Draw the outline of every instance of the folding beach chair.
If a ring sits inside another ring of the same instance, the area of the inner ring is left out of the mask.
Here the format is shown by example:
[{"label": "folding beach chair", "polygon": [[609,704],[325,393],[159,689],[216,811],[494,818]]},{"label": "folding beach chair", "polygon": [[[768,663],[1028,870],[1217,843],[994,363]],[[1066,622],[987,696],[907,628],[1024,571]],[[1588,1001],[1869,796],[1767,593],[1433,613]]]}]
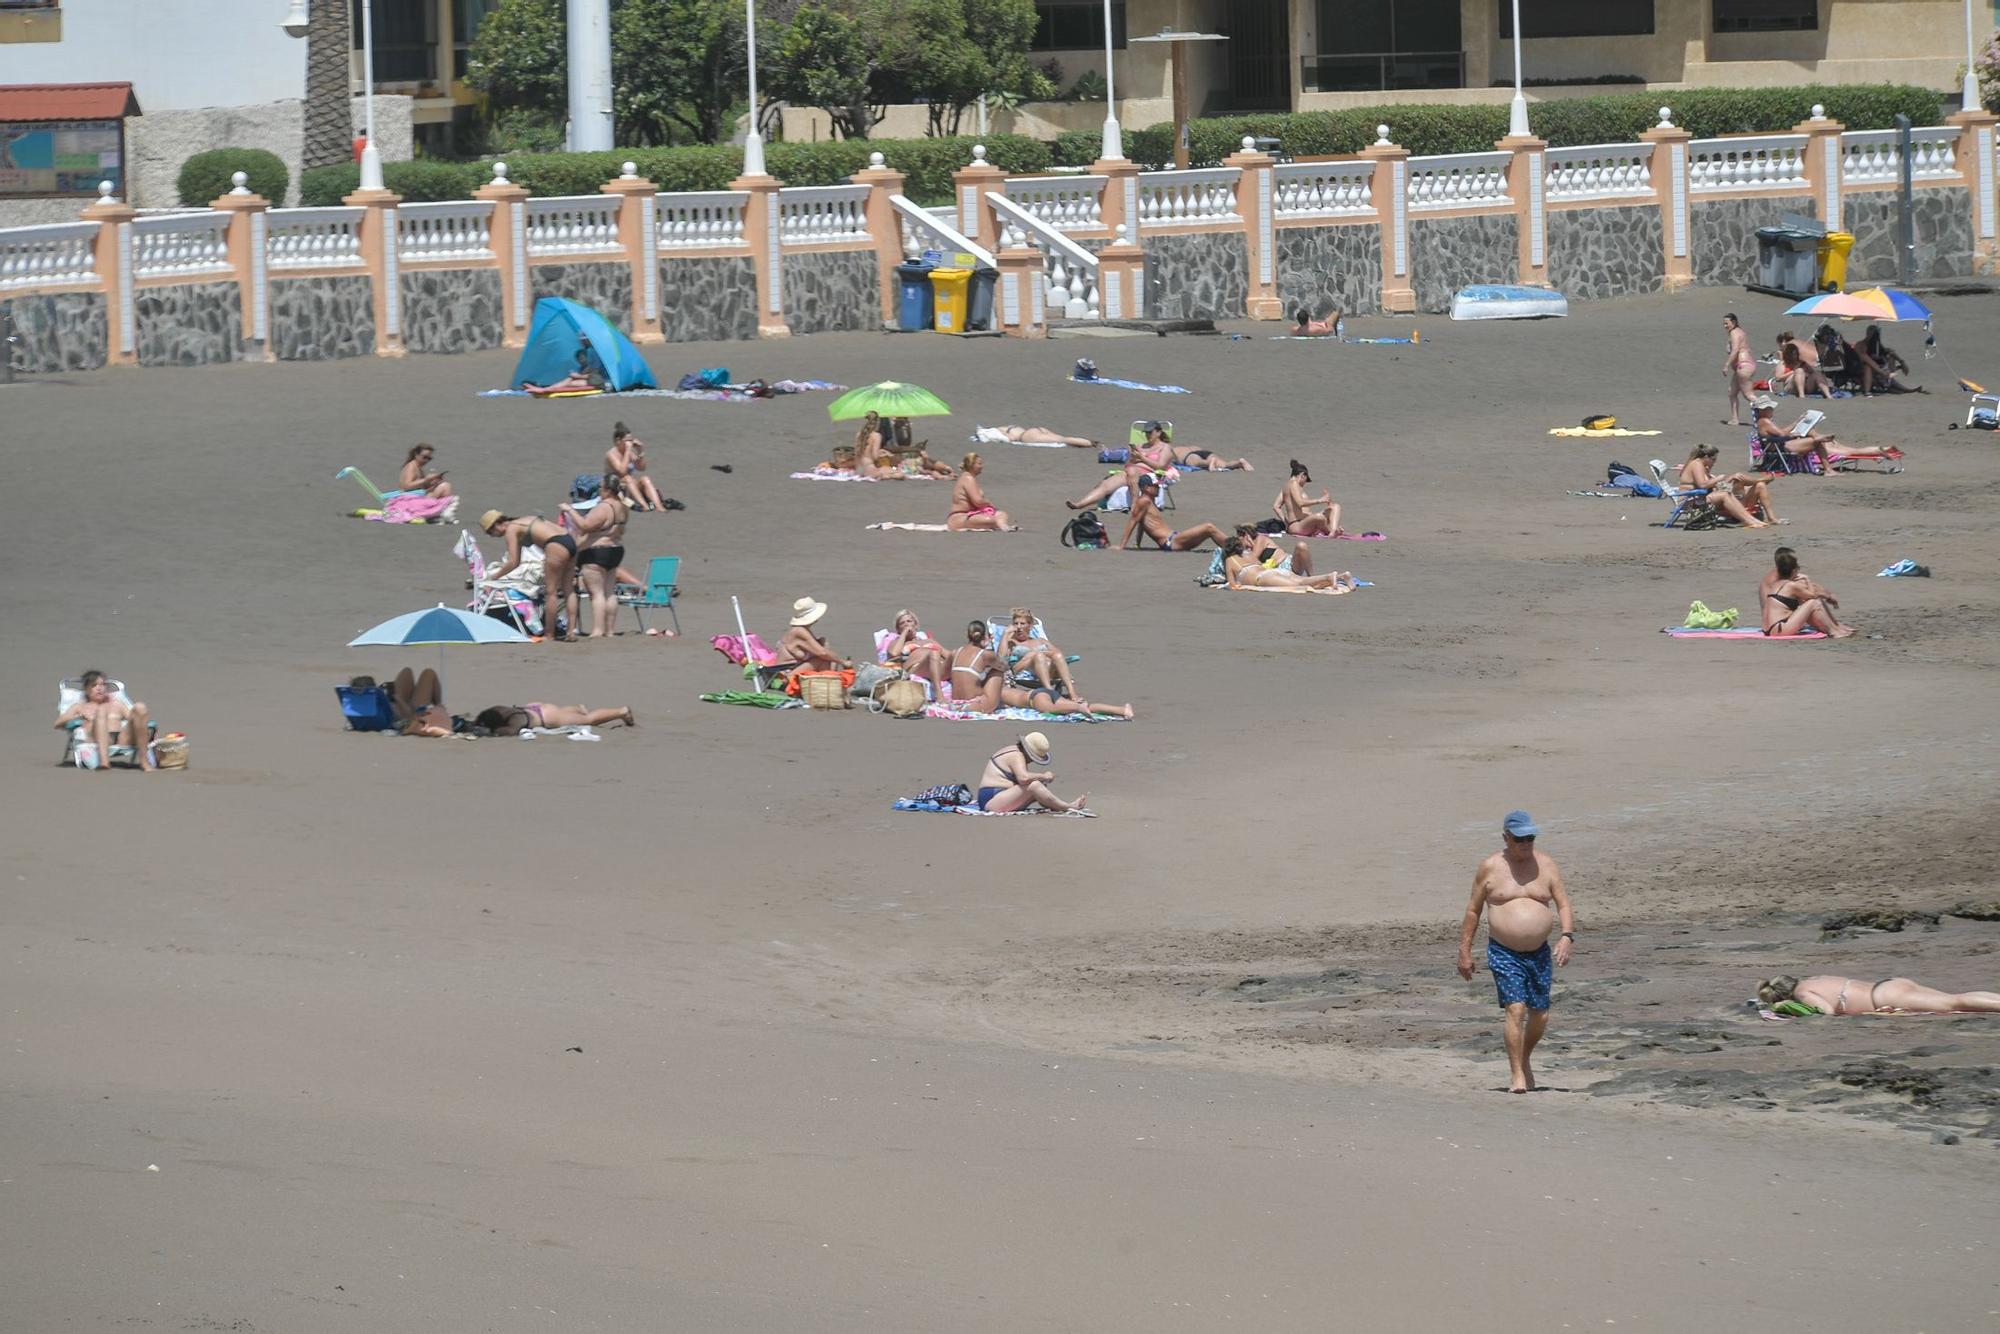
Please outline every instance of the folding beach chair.
[{"label": "folding beach chair", "polygon": [[384,507],[390,499],[401,496],[420,494],[419,492],[398,490],[385,493],[377,489],[371,481],[358,468],[344,467],[335,474],[335,481],[351,477],[373,500],[377,509]]},{"label": "folding beach chair", "polygon": [[531,555],[532,548],[524,550],[522,562],[501,581],[487,579],[483,553],[473,535],[462,527],[460,538],[452,550],[467,563],[468,585],[472,593],[467,609],[482,616],[499,610],[522,634],[537,635],[542,634],[542,620],[539,607],[543,599],[542,561],[539,555]]},{"label": "folding beach chair", "polygon": [[642,632],[646,630],[645,611],[663,609],[669,612],[677,636],[680,632],[677,613],[674,607],[674,598],[678,591],[676,581],[681,557],[653,557],[649,563],[647,583],[643,588],[631,585],[620,585],[621,590],[630,589],[629,595],[621,591],[618,599],[621,605],[632,608]]},{"label": "folding beach chair", "polygon": [[[77,765],[79,748],[90,740],[82,719],[72,719],[64,728],[64,748],[58,767],[73,767]],[[63,679],[58,685],[58,715],[84,698],[84,688],[81,676]],[[129,745],[113,744],[108,755],[99,757],[99,764],[108,766],[112,761],[122,759],[133,764],[138,764],[137,750]],[[132,704],[124,684],[119,680],[106,678],[106,684],[111,687],[113,698],[129,709]],[[157,723],[148,721],[148,746],[157,736]]]},{"label": "folding beach chair", "polygon": [[[986,618],[988,633],[988,644],[994,646],[997,657],[997,646],[1011,626],[1011,615]],[[1010,681],[1016,684],[1039,684],[1039,680],[1032,672],[1018,668],[1018,657],[1004,664]],[[1034,621],[1032,629],[1037,639],[1049,641],[1041,618],[1037,617]],[[1072,664],[1080,662],[1082,654],[1065,654],[1065,662]]]}]

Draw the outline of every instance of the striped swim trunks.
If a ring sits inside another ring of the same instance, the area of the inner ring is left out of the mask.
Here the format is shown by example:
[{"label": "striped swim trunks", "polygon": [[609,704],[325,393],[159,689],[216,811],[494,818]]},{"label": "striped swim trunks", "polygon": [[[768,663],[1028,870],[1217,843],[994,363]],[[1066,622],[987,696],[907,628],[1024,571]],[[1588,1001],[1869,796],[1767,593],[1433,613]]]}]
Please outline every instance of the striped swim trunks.
[{"label": "striped swim trunks", "polygon": [[1499,1004],[1503,1007],[1516,1003],[1525,1003],[1532,1011],[1550,1009],[1553,971],[1552,950],[1547,942],[1533,952],[1516,951],[1488,938],[1487,961],[1496,985]]}]

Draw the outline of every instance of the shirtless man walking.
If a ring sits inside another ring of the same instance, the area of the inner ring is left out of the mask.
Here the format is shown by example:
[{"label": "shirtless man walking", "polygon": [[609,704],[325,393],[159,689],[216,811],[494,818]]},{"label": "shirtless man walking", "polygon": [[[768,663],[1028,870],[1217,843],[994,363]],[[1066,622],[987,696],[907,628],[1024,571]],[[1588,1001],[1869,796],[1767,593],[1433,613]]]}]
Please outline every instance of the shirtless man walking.
[{"label": "shirtless man walking", "polygon": [[[1530,1058],[1546,1029],[1551,998],[1553,965],[1567,965],[1575,933],[1572,909],[1555,861],[1535,848],[1538,829],[1526,811],[1509,812],[1503,822],[1503,850],[1486,858],[1476,870],[1471,900],[1463,920],[1457,965],[1460,977],[1470,980],[1474,972],[1472,945],[1484,909],[1488,928],[1487,959],[1505,1013],[1504,1036],[1510,1068],[1509,1093],[1522,1094],[1536,1089]],[[1561,932],[1551,949],[1551,906],[1560,917]]]}]

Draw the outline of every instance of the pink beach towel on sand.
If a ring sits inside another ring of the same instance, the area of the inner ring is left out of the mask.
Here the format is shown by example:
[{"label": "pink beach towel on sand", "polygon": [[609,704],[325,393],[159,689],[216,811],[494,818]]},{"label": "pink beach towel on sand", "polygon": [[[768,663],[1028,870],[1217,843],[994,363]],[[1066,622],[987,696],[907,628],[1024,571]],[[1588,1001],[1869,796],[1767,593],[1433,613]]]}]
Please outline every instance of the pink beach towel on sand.
[{"label": "pink beach towel on sand", "polygon": [[1705,629],[1680,626],[1676,627],[1664,627],[1662,632],[1676,638],[1733,639],[1763,640],[1771,642],[1782,642],[1794,640],[1816,640],[1828,638],[1824,633],[1814,630],[1788,636],[1766,636],[1759,627],[1738,627],[1727,629]]},{"label": "pink beach towel on sand", "polygon": [[[711,638],[711,645],[733,664],[744,665],[746,661],[743,639],[735,635],[718,635]],[[748,635],[749,648],[757,666],[773,666],[778,660],[777,655],[753,632]]]},{"label": "pink beach towel on sand", "polygon": [[437,518],[453,507],[456,498],[448,497],[440,498],[423,495],[395,495],[386,499],[381,514],[365,516],[382,522],[397,523],[422,522]]}]

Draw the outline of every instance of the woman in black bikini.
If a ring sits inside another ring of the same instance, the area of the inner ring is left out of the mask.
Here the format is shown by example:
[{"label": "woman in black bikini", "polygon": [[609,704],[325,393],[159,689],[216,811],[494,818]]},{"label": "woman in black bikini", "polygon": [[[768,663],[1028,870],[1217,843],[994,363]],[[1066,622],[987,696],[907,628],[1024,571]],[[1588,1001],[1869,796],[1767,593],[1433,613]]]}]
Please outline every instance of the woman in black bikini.
[{"label": "woman in black bikini", "polygon": [[1759,591],[1763,633],[1771,637],[1796,636],[1810,627],[1837,639],[1851,636],[1856,630],[1839,622],[1835,614],[1838,603],[1831,593],[1801,572],[1795,552],[1790,547],[1779,547],[1774,554],[1774,569],[1763,577]]},{"label": "woman in black bikini", "polygon": [[475,718],[476,723],[498,735],[512,735],[534,728],[593,727],[616,721],[633,728],[638,727],[631,707],[595,708],[579,705],[561,705],[537,702],[513,706],[493,706],[481,711]]},{"label": "woman in black bikini", "polygon": [[598,501],[585,513],[564,505],[565,512],[575,518],[579,549],[576,554],[577,575],[592,599],[592,638],[607,638],[612,636],[619,607],[616,595],[616,575],[625,555],[623,537],[631,510],[619,497],[617,474],[608,472],[602,478]]},{"label": "woman in black bikini", "polygon": [[[578,547],[575,539],[558,524],[537,515],[514,517],[491,509],[481,516],[480,527],[485,533],[505,539],[508,553],[500,566],[487,572],[488,581],[500,579],[520,564],[524,545],[540,546],[544,553],[544,589],[543,614],[548,638],[574,643],[577,620],[577,596],[575,586],[575,570]],[[563,636],[557,633],[556,612],[563,608],[569,633]]]},{"label": "woman in black bikini", "polygon": [[1826,1015],[1898,1013],[2000,1013],[2000,992],[1981,991],[1953,994],[1928,987],[1907,978],[1890,978],[1871,984],[1863,980],[1822,974],[1801,979],[1789,976],[1772,977],[1758,987],[1758,997],[1767,1007],[1790,1000]]}]

